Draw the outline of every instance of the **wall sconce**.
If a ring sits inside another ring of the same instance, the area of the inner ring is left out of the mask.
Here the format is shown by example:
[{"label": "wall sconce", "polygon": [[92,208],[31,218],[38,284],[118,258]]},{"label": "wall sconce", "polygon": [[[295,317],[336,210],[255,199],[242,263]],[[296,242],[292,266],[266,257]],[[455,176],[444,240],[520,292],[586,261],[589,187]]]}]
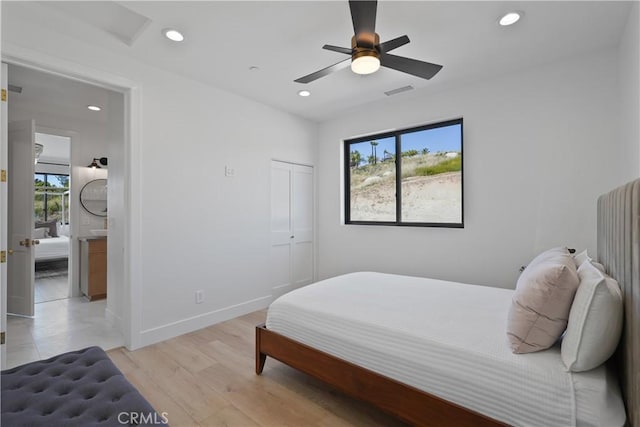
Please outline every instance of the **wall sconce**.
[{"label": "wall sconce", "polygon": [[102,168],[101,167],[98,163],[98,161],[101,165],[106,166],[107,166],[108,162],[108,158],[106,157],[103,157],[99,158],[93,158],[93,159],[90,165],[86,166],[94,169],[98,168]]}]

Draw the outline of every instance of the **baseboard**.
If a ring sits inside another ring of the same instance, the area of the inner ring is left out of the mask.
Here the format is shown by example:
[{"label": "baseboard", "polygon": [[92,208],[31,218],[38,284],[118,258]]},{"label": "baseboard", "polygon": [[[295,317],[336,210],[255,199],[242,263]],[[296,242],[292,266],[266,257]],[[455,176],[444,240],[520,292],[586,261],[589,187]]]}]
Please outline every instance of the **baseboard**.
[{"label": "baseboard", "polygon": [[290,284],[281,285],[273,287],[272,289],[271,302],[283,295],[295,289],[294,285],[290,283]]},{"label": "baseboard", "polygon": [[170,323],[162,326],[141,331],[140,336],[140,347],[146,346],[197,330],[218,323],[256,311],[266,308],[274,299],[269,295],[235,305]]}]

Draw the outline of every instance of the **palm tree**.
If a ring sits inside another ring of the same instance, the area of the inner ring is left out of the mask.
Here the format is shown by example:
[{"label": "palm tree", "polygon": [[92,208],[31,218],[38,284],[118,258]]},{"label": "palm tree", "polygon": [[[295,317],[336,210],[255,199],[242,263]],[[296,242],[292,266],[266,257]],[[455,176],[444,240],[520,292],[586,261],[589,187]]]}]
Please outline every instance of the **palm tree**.
[{"label": "palm tree", "polygon": [[351,151],[350,156],[350,166],[354,168],[357,168],[361,162],[362,161],[362,157],[358,150],[354,150],[356,151]]},{"label": "palm tree", "polygon": [[370,142],[370,143],[372,147],[372,154],[373,164],[376,164],[377,162],[376,147],[378,144],[378,142],[374,140]]}]

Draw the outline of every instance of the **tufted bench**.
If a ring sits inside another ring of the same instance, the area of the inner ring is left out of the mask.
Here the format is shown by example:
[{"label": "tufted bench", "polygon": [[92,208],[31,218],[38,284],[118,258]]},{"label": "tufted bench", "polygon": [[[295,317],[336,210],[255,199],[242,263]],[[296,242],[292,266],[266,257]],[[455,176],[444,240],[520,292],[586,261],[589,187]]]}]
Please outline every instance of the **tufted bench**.
[{"label": "tufted bench", "polygon": [[85,349],[62,354],[49,359],[30,363],[4,371],[1,376],[1,426],[116,426],[139,425],[167,425],[166,419],[156,412],[140,393],[130,384],[101,348],[97,347],[90,347]]}]

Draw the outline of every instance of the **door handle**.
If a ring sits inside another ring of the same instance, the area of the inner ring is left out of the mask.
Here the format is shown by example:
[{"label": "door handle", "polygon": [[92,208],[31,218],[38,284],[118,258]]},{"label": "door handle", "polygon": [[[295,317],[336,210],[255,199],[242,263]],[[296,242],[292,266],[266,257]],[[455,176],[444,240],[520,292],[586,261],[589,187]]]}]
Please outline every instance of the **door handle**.
[{"label": "door handle", "polygon": [[27,247],[27,248],[33,245],[39,245],[40,243],[40,241],[36,239],[32,239],[26,238],[26,239],[19,241],[19,245],[22,246]]}]

